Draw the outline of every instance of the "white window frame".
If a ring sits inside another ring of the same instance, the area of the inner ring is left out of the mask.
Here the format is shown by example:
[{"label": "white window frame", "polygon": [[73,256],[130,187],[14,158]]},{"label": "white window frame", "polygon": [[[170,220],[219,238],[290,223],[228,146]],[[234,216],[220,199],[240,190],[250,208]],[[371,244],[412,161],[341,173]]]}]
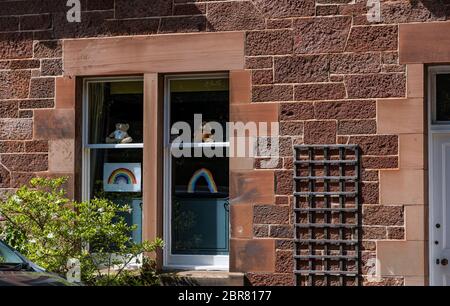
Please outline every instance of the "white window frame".
[{"label": "white window frame", "polygon": [[440,121],[436,120],[436,75],[441,74],[450,74],[450,66],[430,66],[428,69],[428,84],[429,92],[428,90],[429,95],[428,112],[430,115],[428,116],[429,122],[428,126],[431,130],[435,131],[440,130],[450,131],[450,121]]},{"label": "white window frame", "polygon": [[[212,73],[208,74],[195,74],[167,75],[164,79],[164,198],[163,203],[164,207],[163,212],[164,219],[163,234],[163,238],[165,242],[165,247],[163,253],[163,267],[169,269],[209,270],[214,270],[229,271],[229,255],[190,255],[172,254],[171,247],[171,228],[172,224],[171,219],[172,212],[171,208],[172,190],[172,182],[171,178],[172,170],[172,160],[170,152],[171,143],[170,142],[170,103],[171,99],[170,92],[170,82],[174,80],[205,79],[221,79],[225,78],[229,79],[229,73]],[[183,144],[187,147],[218,147],[229,148],[230,142],[217,142],[215,143],[197,143]]]},{"label": "white window frame", "polygon": [[92,149],[111,149],[144,148],[144,143],[114,144],[89,144],[89,92],[88,94],[89,84],[93,83],[116,82],[127,82],[140,81],[144,82],[144,78],[141,76],[133,76],[131,77],[104,77],[84,78],[83,83],[82,124],[82,194],[81,192],[82,201],[88,201],[91,199],[90,184],[91,180],[90,165],[90,155]]}]

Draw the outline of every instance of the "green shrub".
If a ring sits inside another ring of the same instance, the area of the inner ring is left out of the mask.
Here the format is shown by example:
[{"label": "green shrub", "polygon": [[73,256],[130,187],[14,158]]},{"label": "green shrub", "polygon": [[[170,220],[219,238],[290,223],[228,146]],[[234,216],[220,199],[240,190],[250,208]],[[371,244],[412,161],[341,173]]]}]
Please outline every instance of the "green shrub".
[{"label": "green shrub", "polygon": [[1,238],[33,261],[47,270],[65,276],[68,270],[67,263],[69,259],[78,259],[81,264],[81,276],[84,283],[90,285],[124,285],[127,280],[136,284],[149,285],[157,285],[157,276],[153,265],[149,260],[145,260],[141,271],[137,274],[127,270],[130,262],[145,253],[154,252],[163,245],[162,240],[158,239],[152,242],[135,243],[131,240],[130,233],[135,230],[135,226],[128,226],[122,214],[130,212],[130,207],[119,205],[105,199],[94,199],[84,202],[76,202],[68,199],[66,193],[62,187],[66,180],[65,178],[48,179],[44,178],[33,178],[28,186],[22,187],[0,204],[0,215],[6,220],[2,222]]}]

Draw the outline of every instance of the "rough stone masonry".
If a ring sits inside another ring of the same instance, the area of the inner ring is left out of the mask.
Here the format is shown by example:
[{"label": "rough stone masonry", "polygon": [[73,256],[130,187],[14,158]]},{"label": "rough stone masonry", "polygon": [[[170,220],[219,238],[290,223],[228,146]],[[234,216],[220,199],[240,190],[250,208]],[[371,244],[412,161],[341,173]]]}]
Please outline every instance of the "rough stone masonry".
[{"label": "rough stone masonry", "polygon": [[[62,108],[55,113],[55,77],[63,74],[61,40],[75,38],[203,32],[246,31],[246,68],[252,72],[252,102],[257,103],[278,103],[282,153],[282,160],[276,167],[276,199],[274,203],[255,204],[253,210],[254,239],[276,239],[276,260],[274,273],[247,273],[249,283],[257,285],[293,285],[292,232],[292,144],[316,144],[355,143],[361,146],[363,155],[362,188],[363,214],[363,244],[364,274],[370,267],[364,264],[376,256],[376,242],[384,240],[403,240],[405,236],[403,203],[379,204],[379,169],[397,169],[399,164],[399,135],[378,133],[376,100],[380,98],[406,98],[406,69],[398,60],[398,26],[402,23],[441,21],[448,19],[448,1],[430,0],[416,0],[381,1],[381,22],[368,23],[366,1],[334,0],[219,0],[82,0],[81,23],[67,23],[65,1],[51,0],[0,1],[0,186],[3,194],[18,187],[34,176],[43,175],[47,176],[60,175],[59,165],[49,164],[49,156],[73,139],[71,121],[66,119],[70,114]],[[364,285],[404,284],[403,276],[394,276],[373,281],[365,280]],[[34,123],[41,119],[38,129]]]}]

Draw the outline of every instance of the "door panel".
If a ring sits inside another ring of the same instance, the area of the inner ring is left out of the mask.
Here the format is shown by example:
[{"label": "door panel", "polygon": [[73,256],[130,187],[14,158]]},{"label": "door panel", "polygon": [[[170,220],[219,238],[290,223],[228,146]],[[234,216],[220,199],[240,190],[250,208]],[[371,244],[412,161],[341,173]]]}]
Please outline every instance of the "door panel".
[{"label": "door panel", "polygon": [[450,166],[450,133],[436,133],[432,135],[432,153],[431,166],[432,168],[430,180],[432,189],[431,196],[431,222],[430,226],[431,248],[431,257],[430,265],[432,281],[432,285],[450,285],[450,266],[444,262],[450,259]]},{"label": "door panel", "polygon": [[194,254],[217,255],[227,255],[229,251],[229,235],[228,231],[229,227],[228,204],[228,200],[224,199],[207,197],[203,198],[182,197],[178,196],[173,202],[173,219],[178,221],[172,227],[173,232],[172,237],[172,252],[175,254]]}]

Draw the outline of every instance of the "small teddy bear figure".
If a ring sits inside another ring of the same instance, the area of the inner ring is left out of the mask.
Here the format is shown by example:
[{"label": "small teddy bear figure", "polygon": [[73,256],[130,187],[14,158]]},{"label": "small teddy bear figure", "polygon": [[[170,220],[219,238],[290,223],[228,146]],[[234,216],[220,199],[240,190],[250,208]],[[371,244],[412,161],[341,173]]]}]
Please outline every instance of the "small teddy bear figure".
[{"label": "small teddy bear figure", "polygon": [[215,142],[214,134],[212,133],[213,129],[210,123],[203,121],[202,124],[201,128],[200,126],[195,132],[194,130],[194,139],[195,141],[208,142]]},{"label": "small teddy bear figure", "polygon": [[106,143],[131,143],[133,140],[129,135],[127,132],[129,128],[129,124],[123,123],[117,123],[115,126],[116,128],[117,129],[106,138]]}]

